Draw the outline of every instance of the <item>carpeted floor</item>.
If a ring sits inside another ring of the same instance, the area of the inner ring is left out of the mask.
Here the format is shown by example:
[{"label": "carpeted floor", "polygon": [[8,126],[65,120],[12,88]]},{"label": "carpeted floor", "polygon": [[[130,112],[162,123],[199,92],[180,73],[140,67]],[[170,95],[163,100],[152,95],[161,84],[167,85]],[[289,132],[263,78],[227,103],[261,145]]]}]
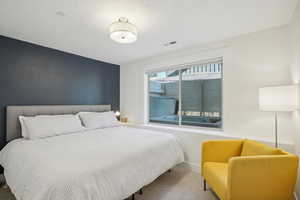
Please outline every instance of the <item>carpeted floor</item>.
[{"label": "carpeted floor", "polygon": [[[171,173],[168,172],[164,174],[152,183],[143,189],[143,195],[136,194],[135,197],[136,200],[219,200],[211,191],[204,192],[202,182],[199,174],[191,171],[184,165],[181,165],[174,168]],[[8,189],[0,188],[0,200],[15,200],[15,199]]]}]

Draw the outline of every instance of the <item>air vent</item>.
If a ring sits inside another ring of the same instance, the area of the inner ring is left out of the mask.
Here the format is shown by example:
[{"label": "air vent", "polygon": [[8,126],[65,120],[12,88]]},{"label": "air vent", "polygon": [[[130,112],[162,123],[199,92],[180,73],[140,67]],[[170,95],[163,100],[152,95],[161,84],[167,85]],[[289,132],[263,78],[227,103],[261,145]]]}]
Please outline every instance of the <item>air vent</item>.
[{"label": "air vent", "polygon": [[67,15],[62,11],[57,11],[55,14],[61,17],[63,17]]},{"label": "air vent", "polygon": [[178,42],[176,41],[170,41],[172,42],[165,43],[164,46],[169,46],[174,45]]}]

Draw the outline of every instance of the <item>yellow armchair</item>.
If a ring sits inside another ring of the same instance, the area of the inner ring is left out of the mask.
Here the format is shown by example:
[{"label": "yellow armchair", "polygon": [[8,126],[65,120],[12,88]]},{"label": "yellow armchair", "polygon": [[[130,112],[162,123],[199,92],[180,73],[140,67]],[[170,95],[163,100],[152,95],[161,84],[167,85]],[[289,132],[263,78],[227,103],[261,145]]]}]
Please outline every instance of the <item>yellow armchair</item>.
[{"label": "yellow armchair", "polygon": [[206,182],[216,193],[222,200],[291,200],[293,195],[294,186],[296,181],[298,164],[298,157],[294,155],[275,148],[270,147],[264,144],[249,140],[222,140],[218,141],[207,141],[202,144],[202,168],[201,172],[204,179],[204,188],[206,191]]}]

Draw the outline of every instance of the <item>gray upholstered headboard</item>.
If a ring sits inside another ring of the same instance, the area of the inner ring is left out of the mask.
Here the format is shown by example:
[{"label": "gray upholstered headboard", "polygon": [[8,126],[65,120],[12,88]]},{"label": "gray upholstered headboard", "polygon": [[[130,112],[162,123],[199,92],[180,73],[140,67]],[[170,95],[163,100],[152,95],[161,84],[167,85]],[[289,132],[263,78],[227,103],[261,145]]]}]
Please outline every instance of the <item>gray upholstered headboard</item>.
[{"label": "gray upholstered headboard", "polygon": [[71,114],[75,114],[81,111],[88,111],[99,112],[110,111],[111,109],[111,105],[46,105],[44,106],[8,106],[7,109],[7,124],[6,139],[8,142],[22,137],[21,134],[21,128],[20,123],[18,117],[21,116],[27,116],[46,115],[50,115]]}]

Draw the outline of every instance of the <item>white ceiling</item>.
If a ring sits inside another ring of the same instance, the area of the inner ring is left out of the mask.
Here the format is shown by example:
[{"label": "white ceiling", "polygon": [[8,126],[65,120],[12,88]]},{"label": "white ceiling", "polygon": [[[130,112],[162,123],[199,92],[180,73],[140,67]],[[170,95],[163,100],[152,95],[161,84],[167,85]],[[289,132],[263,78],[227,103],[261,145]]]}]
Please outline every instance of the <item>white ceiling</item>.
[{"label": "white ceiling", "polygon": [[[250,32],[254,32],[276,26],[288,24],[298,0],[0,0],[0,35],[11,37],[72,53],[116,64],[120,64],[189,47],[204,43],[220,40]],[[126,17],[139,28],[139,37],[137,43],[125,45],[115,43],[109,39],[109,25],[120,17]],[[176,45],[165,47],[163,44],[174,40],[178,41]]]}]

